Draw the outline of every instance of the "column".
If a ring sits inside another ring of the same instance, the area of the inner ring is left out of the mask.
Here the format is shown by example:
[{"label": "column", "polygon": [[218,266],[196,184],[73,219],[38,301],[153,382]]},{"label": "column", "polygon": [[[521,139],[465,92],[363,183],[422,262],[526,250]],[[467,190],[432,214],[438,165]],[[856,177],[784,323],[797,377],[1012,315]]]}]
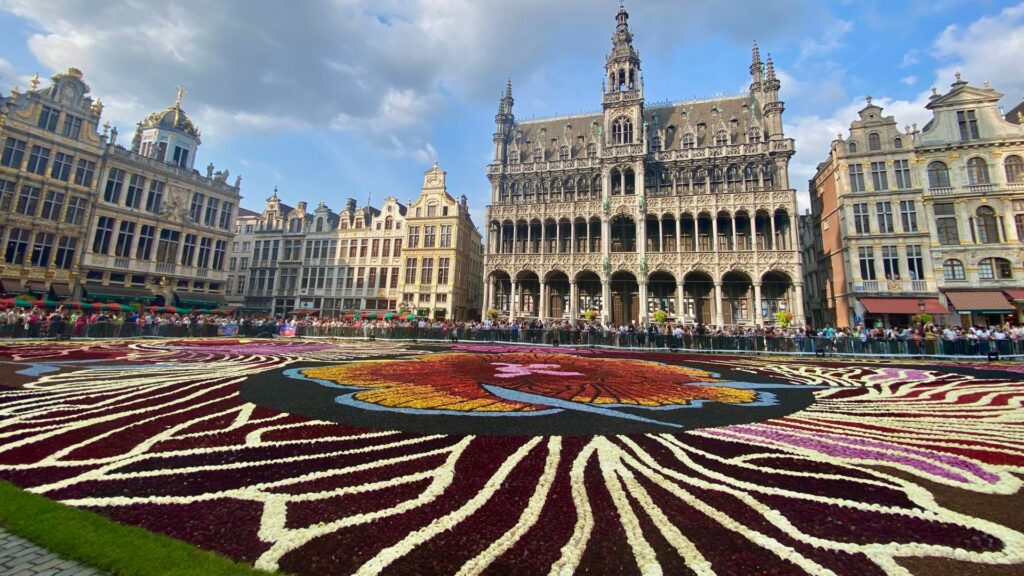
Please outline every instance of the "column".
[{"label": "column", "polygon": [[538,315],[542,320],[548,317],[548,288],[547,283],[542,280],[540,283],[540,288],[539,295],[540,301],[538,309]]},{"label": "column", "polygon": [[761,325],[763,322],[763,314],[761,290],[762,286],[760,282],[753,282],[755,303],[754,304],[755,321],[755,325]]},{"label": "column", "polygon": [[488,280],[484,282],[484,293],[483,297],[484,299],[484,303],[482,307],[482,313],[486,316],[486,311],[493,307],[492,304],[491,295],[493,288],[492,284],[492,280],[488,279]]},{"label": "column", "polygon": [[610,254],[610,217],[605,217],[601,219],[602,235],[602,254],[606,255]]},{"label": "column", "polygon": [[520,298],[517,282],[513,279],[510,284],[510,307],[509,314],[511,319],[517,318],[519,311],[519,302]]},{"label": "column", "polygon": [[718,241],[718,233],[717,218],[717,214],[712,214],[711,219],[712,226],[711,241],[711,248],[713,252],[717,252],[719,250]]},{"label": "column", "polygon": [[957,201],[956,204],[957,219],[959,224],[960,244],[974,244],[973,240],[971,219],[967,209],[966,201]]},{"label": "column", "polygon": [[639,292],[638,290],[639,298],[639,312],[638,317],[641,326],[648,321],[648,285],[645,279],[639,283]]},{"label": "column", "polygon": [[523,251],[526,253],[532,253],[533,244],[532,243],[532,221],[527,221],[527,243],[526,250]]},{"label": "column", "polygon": [[659,216],[657,221],[658,225],[657,252],[664,252],[664,237],[663,222],[661,217]]},{"label": "column", "polygon": [[676,252],[682,252],[683,248],[681,243],[682,241],[682,234],[681,215],[677,213],[676,218]]},{"label": "column", "polygon": [[737,219],[734,213],[731,218],[732,226],[732,231],[733,249],[734,251],[739,250],[738,242],[737,225]]},{"label": "column", "polygon": [[554,253],[562,253],[561,245],[562,233],[561,228],[560,221],[556,221],[556,239],[555,248]]},{"label": "column", "polygon": [[694,251],[700,251],[699,236],[699,217],[695,216],[693,220],[693,233]]},{"label": "column", "polygon": [[601,319],[604,324],[608,324],[610,321],[611,293],[610,288],[610,280],[606,277],[602,277],[602,300]]},{"label": "column", "polygon": [[576,282],[571,282],[570,285],[569,306],[568,307],[570,320],[575,321],[578,317],[578,299],[577,286]]},{"label": "column", "polygon": [[570,222],[570,247],[569,254],[576,254],[576,241],[577,243],[575,222],[574,220]]},{"label": "column", "polygon": [[517,245],[518,235],[518,221],[514,221],[512,229],[512,247],[511,254],[515,254]]},{"label": "column", "polygon": [[676,313],[677,321],[681,323],[685,323],[687,319],[685,313],[685,294],[684,283],[680,281],[677,287],[677,294]]},{"label": "column", "polygon": [[714,283],[715,289],[715,324],[719,326],[724,326],[723,303],[723,295],[722,284],[719,280]]},{"label": "column", "polygon": [[803,298],[803,283],[794,283],[794,296],[795,302],[793,302],[793,306],[794,310],[793,315],[794,316],[793,321],[796,326],[801,326],[805,325]]},{"label": "column", "polygon": [[771,238],[771,242],[770,246],[773,251],[777,249],[776,242],[776,227],[775,223],[774,212],[769,215]]}]

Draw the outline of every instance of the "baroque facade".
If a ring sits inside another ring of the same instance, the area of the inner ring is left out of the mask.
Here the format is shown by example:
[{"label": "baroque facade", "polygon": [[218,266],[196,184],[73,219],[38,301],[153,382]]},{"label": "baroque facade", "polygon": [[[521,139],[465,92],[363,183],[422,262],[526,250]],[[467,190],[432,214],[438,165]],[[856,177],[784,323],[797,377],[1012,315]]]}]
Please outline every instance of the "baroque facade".
[{"label": "baroque facade", "polygon": [[0,103],[0,128],[4,149],[0,164],[0,226],[2,232],[4,293],[30,292],[56,299],[80,297],[103,302],[150,303],[206,308],[221,305],[227,277],[224,259],[232,236],[240,182],[227,184],[228,171],[214,173],[210,164],[204,177],[193,166],[201,135],[181,108],[182,89],[173,105],[140,121],[129,150],[117,144],[117,129],[99,125],[103,105],[89,96],[90,89],[79,70],[73,68],[54,76],[51,86],[39,89],[37,78],[26,94],[15,92]]},{"label": "baroque facade", "polygon": [[1024,299],[1024,128],[1001,115],[997,104],[1003,96],[986,84],[983,88],[971,86],[958,75],[947,94],[934,91],[927,106],[934,116],[922,129],[908,126],[903,129],[869,98],[846,138],[841,133],[810,183],[813,222],[802,240],[817,252],[818,265],[827,281],[807,297],[825,303],[824,320],[845,328],[861,323],[907,324],[919,311],[941,316],[940,321],[968,325],[1021,320],[1020,304],[1014,312],[1014,303]]},{"label": "baroque facade", "polygon": [[783,132],[779,83],[770,56],[765,65],[755,44],[750,72],[750,91],[740,95],[646,106],[639,53],[634,49],[626,9],[620,8],[605,68],[601,112],[524,122],[515,121],[510,82],[497,110],[493,161],[488,167],[493,203],[488,207],[485,270],[485,302],[506,316],[577,319],[594,309],[605,321],[617,324],[648,321],[656,310],[664,310],[671,320],[721,325],[775,324],[775,312],[791,312],[794,323],[803,323],[802,272],[797,248],[796,197],[788,182],[788,164],[795,145]]},{"label": "baroque facade", "polygon": [[424,185],[417,199],[404,204],[389,196],[379,208],[371,206],[357,207],[356,199],[348,199],[343,210],[336,213],[322,202],[310,213],[304,201],[293,208],[281,202],[276,189],[261,213],[244,211],[235,222],[236,237],[229,260],[235,301],[241,299],[243,312],[270,314],[281,317],[297,314],[336,316],[344,312],[381,312],[407,310],[430,318],[462,320],[480,317],[482,254],[480,235],[470,218],[465,196],[456,201],[447,191],[444,172],[435,165],[424,174]]}]

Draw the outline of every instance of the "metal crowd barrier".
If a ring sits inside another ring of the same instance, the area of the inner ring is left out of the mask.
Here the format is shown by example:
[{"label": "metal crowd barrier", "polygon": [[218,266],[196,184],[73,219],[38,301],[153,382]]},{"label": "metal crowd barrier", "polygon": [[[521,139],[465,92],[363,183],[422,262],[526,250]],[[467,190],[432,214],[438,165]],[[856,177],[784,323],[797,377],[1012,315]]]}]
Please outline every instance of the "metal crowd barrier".
[{"label": "metal crowd barrier", "polygon": [[[296,326],[295,337],[347,339],[370,339],[416,341],[457,341],[562,346],[707,352],[720,352],[884,356],[1024,356],[1024,342],[1010,339],[981,341],[968,339],[946,340],[861,339],[857,337],[822,338],[818,337],[777,337],[746,335],[703,335],[685,334],[680,337],[662,333],[636,332],[622,333],[597,329],[578,330],[570,329],[448,328],[387,326],[374,327],[368,325],[361,327]],[[0,339],[30,338],[35,339],[102,339],[216,337],[224,334],[220,325],[202,324],[181,325],[102,322],[82,325],[43,322],[31,324],[0,324]],[[279,328],[276,324],[259,325],[243,322],[232,336],[248,338],[272,338],[278,336]]]}]

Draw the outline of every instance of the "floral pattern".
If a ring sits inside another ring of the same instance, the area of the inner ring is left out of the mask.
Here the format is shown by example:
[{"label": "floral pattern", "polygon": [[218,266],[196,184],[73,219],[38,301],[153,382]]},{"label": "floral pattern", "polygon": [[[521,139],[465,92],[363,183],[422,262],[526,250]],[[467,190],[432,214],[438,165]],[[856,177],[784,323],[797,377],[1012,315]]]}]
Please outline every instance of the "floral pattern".
[{"label": "floral pattern", "polygon": [[[759,422],[672,433],[610,436],[532,436],[527,425],[520,436],[470,436],[361,429],[267,409],[245,401],[239,391],[246,378],[323,354],[325,377],[374,379],[383,369],[391,378],[404,363],[435,362],[457,389],[460,369],[485,362],[497,374],[514,374],[516,367],[500,370],[500,363],[538,367],[525,386],[552,386],[568,372],[598,371],[613,380],[612,354],[510,360],[487,352],[431,353],[358,344],[315,344],[327,350],[310,350],[304,342],[211,342],[201,346],[184,342],[18,345],[0,347],[0,361],[17,364],[50,363],[54,369],[17,388],[0,388],[0,477],[53,499],[184,540],[260,567],[298,574],[690,574],[906,574],[909,559],[949,563],[934,573],[953,573],[958,565],[1024,567],[1024,535],[1019,531],[1024,460],[1024,394],[1018,375],[997,369],[944,371],[943,367],[670,355],[628,356],[663,368],[679,378],[707,379],[691,366],[720,365],[815,388],[815,404],[787,416]],[[620,383],[640,402],[660,402],[636,379]],[[993,501],[1013,503],[1005,518],[990,517]],[[336,369],[339,358],[360,359],[386,354],[381,362],[357,360]],[[405,389],[402,398],[419,402],[421,389]],[[555,389],[562,398],[573,398],[568,389]]]}]

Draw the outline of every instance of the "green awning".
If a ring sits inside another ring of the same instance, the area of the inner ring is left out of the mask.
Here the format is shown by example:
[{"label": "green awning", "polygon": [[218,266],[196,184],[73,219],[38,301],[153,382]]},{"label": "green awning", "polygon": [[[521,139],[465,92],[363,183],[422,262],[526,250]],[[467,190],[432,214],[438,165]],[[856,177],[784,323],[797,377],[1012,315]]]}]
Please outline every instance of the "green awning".
[{"label": "green awning", "polygon": [[394,314],[390,312],[389,312],[384,315],[383,319],[388,320],[395,316],[394,315]]},{"label": "green awning", "polygon": [[148,304],[154,301],[157,298],[150,292],[143,289],[138,289],[126,288],[122,286],[100,286],[96,285],[92,286],[86,285],[84,288],[85,294],[82,298],[104,302],[111,302],[131,304],[137,302]]},{"label": "green awning", "polygon": [[373,312],[365,316],[369,319],[375,319],[378,317],[378,313],[374,312]]}]

